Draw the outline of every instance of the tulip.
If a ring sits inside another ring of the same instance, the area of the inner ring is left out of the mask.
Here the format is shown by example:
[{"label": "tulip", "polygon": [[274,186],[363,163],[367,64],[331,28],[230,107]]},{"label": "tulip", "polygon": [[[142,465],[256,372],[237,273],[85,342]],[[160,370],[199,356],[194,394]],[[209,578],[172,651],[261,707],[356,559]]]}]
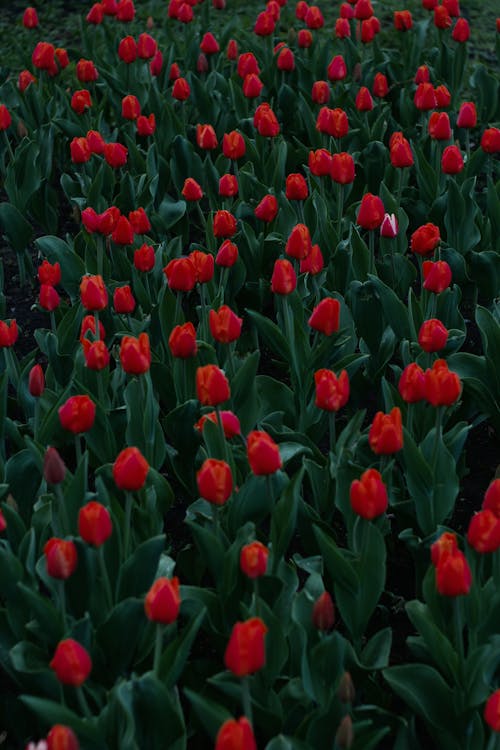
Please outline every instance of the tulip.
[{"label": "tulip", "polygon": [[398,234],[399,228],[398,222],[395,214],[391,214],[385,213],[384,218],[380,227],[380,236],[391,239],[395,238]]},{"label": "tulip", "polygon": [[238,182],[236,176],[231,174],[224,174],[219,180],[219,195],[222,197],[235,197],[238,193]]},{"label": "tulip", "polygon": [[133,37],[129,35],[121,40],[118,47],[118,55],[121,60],[127,64],[134,62],[137,58],[138,51],[137,49],[137,45]]},{"label": "tulip", "polygon": [[452,32],[452,39],[459,43],[464,43],[469,40],[470,36],[470,29],[468,21],[463,17],[458,19]]},{"label": "tulip", "polygon": [[102,276],[96,275],[94,276],[84,276],[80,284],[80,291],[81,303],[86,310],[96,312],[104,309],[108,303],[108,294]]},{"label": "tulip", "polygon": [[197,250],[195,250],[188,256],[194,266],[196,283],[201,284],[208,283],[213,278],[215,261],[212,254]]},{"label": "tulip", "polygon": [[334,82],[345,79],[347,75],[347,67],[344,59],[342,55],[336,55],[330,62],[327,68],[327,74],[330,81]]},{"label": "tulip", "polygon": [[356,109],[359,111],[371,111],[374,105],[372,97],[368,88],[363,86],[361,87],[356,96],[355,103]]},{"label": "tulip", "polygon": [[375,75],[373,83],[372,90],[373,95],[379,98],[385,98],[389,92],[389,88],[387,78],[385,75],[379,72]]},{"label": "tulip", "polygon": [[494,552],[500,548],[500,520],[490,509],[483,509],[472,516],[467,533],[467,540],[468,544],[481,554]]},{"label": "tulip", "polygon": [[476,108],[474,102],[464,102],[460,107],[459,113],[457,119],[457,127],[471,129],[477,126],[477,113]]},{"label": "tulip", "polygon": [[42,284],[40,288],[39,301],[40,306],[47,311],[52,312],[59,306],[60,302],[60,297],[57,291],[50,285]]},{"label": "tulip", "polygon": [[154,248],[144,243],[142,246],[134,251],[134,265],[137,270],[145,273],[150,271],[154,268],[155,262],[155,255]]},{"label": "tulip", "polygon": [[30,84],[36,82],[36,79],[31,72],[27,70],[24,70],[19,73],[18,80],[18,90],[22,93],[27,89]]},{"label": "tulip", "polygon": [[152,112],[148,117],[141,115],[138,117],[136,122],[137,128],[137,132],[139,136],[146,137],[153,135],[156,129],[156,121],[155,116]]},{"label": "tulip", "polygon": [[401,396],[406,403],[415,403],[425,399],[425,374],[421,367],[415,363],[411,363],[406,366],[401,375],[398,385],[398,389]]},{"label": "tulip", "polygon": [[75,435],[89,431],[92,427],[95,419],[96,407],[95,403],[86,395],[71,396],[58,410],[61,427],[71,432]]},{"label": "tulip", "polygon": [[320,104],[325,104],[329,101],[330,95],[330,89],[327,81],[319,80],[321,81],[315,81],[312,88],[311,97],[313,102]]},{"label": "tulip", "polygon": [[500,479],[494,479],[490,484],[487,489],[485,493],[484,498],[482,505],[482,509],[489,509],[493,511],[496,516],[500,518]]},{"label": "tulip", "polygon": [[222,305],[218,311],[210,310],[209,319],[209,323],[210,331],[214,339],[220,343],[230,343],[236,340],[240,337],[242,325],[242,319],[237,316],[227,305]]},{"label": "tulip", "polygon": [[333,601],[331,595],[325,590],[315,601],[312,612],[312,623],[316,629],[322,632],[327,632],[333,628],[335,621],[335,611]]},{"label": "tulip", "polygon": [[451,532],[444,532],[431,546],[431,560],[433,565],[437,566],[441,560],[445,557],[458,551],[458,547],[456,534]]},{"label": "tulip", "polygon": [[315,403],[318,408],[331,412],[336,412],[347,403],[349,396],[350,388],[349,379],[346,371],[343,369],[338,378],[333,371],[324,368],[315,372],[314,378],[316,389],[316,394]]},{"label": "tulip", "polygon": [[224,657],[225,667],[238,677],[243,677],[255,673],[264,667],[266,659],[265,650],[265,635],[268,629],[263,621],[258,616],[243,622],[237,622],[233,627]]},{"label": "tulip", "polygon": [[237,73],[243,80],[248,74],[253,73],[259,75],[260,73],[260,69],[257,61],[253,53],[249,52],[248,53],[244,53],[239,56],[237,66]]},{"label": "tulip", "polygon": [[282,467],[282,461],[278,446],[270,436],[265,431],[251,431],[247,437],[247,456],[252,472],[256,475],[267,475],[272,474]]},{"label": "tulip", "polygon": [[268,561],[269,551],[265,545],[258,541],[255,541],[243,546],[240,552],[240,570],[249,578],[254,579],[265,575]]},{"label": "tulip", "polygon": [[254,214],[258,219],[268,223],[274,220],[278,212],[278,203],[276,197],[270,194],[265,196],[259,203],[254,210]]},{"label": "tulip", "polygon": [[350,184],[354,181],[355,175],[355,166],[353,157],[348,152],[341,152],[333,155],[331,159],[330,175],[333,181],[340,185]]},{"label": "tulip", "polygon": [[443,556],[438,563],[436,569],[436,586],[439,593],[443,596],[455,597],[461,595],[465,595],[469,593],[472,582],[472,577],[470,569],[464,554],[460,550],[456,550],[454,553]]},{"label": "tulip", "polygon": [[144,603],[145,612],[148,619],[154,622],[166,625],[173,623],[178,618],[181,602],[179,580],[176,576],[171,579],[164,577],[156,579],[146,595]]},{"label": "tulip", "polygon": [[266,11],[262,11],[264,12],[259,13],[253,28],[255,34],[261,36],[269,36],[274,33],[275,26],[275,22],[271,14]]},{"label": "tulip", "polygon": [[157,49],[157,43],[149,34],[145,33],[140,33],[137,44],[137,51],[138,57],[145,60],[153,58],[156,53]]},{"label": "tulip", "polygon": [[490,695],[485,705],[484,712],[484,720],[494,732],[500,732],[500,688]]},{"label": "tulip", "polygon": [[66,540],[53,537],[47,541],[44,547],[44,554],[46,559],[47,573],[53,578],[64,580],[70,577],[76,569],[77,563],[77,552],[75,544],[71,541]]},{"label": "tulip", "polygon": [[203,191],[201,187],[197,181],[192,178],[186,178],[181,193],[185,200],[189,202],[195,202],[200,200],[203,196]]},{"label": "tulip", "polygon": [[46,739],[47,743],[47,750],[79,750],[80,746],[77,737],[71,728],[60,724],[57,724],[52,727],[48,734]]},{"label": "tulip", "polygon": [[237,245],[229,240],[225,240],[221,245],[218,251],[214,262],[219,266],[226,268],[232,267],[235,263],[238,257],[238,249]]},{"label": "tulip", "polygon": [[401,11],[394,11],[394,26],[397,31],[406,31],[412,28],[413,24],[411,12],[407,10]]},{"label": "tulip", "polygon": [[108,366],[110,359],[110,355],[108,350],[104,341],[100,340],[92,342],[88,339],[84,338],[82,341],[82,345],[86,367],[92,370],[99,371]]},{"label": "tulip", "polygon": [[287,72],[292,72],[295,68],[295,59],[292,51],[288,48],[283,48],[280,52],[277,59],[277,66],[279,70]]},{"label": "tulip", "polygon": [[311,31],[308,29],[299,29],[297,36],[297,43],[300,48],[309,48],[312,44],[313,39]]},{"label": "tulip", "polygon": [[307,226],[300,223],[294,226],[287,240],[285,248],[286,255],[299,260],[307,257],[311,251],[312,247],[310,232]]},{"label": "tulip", "polygon": [[146,373],[150,369],[151,359],[150,344],[148,335],[143,332],[136,338],[132,336],[123,336],[120,345],[120,360],[122,368],[126,373],[138,375]]},{"label": "tulip", "polygon": [[84,683],[90,674],[92,667],[92,663],[89,654],[83,646],[73,639],[66,639],[59,642],[49,666],[55,671],[58,680],[63,684],[70,685],[78,687]]},{"label": "tulip", "polygon": [[430,115],[428,129],[429,135],[436,140],[449,140],[452,134],[450,122],[448,114],[443,112],[434,112]]},{"label": "tulip", "polygon": [[92,153],[86,138],[82,137],[76,137],[71,140],[70,146],[71,160],[75,163],[83,163],[88,162],[90,158]]},{"label": "tulip", "polygon": [[215,750],[257,750],[257,747],[251,724],[246,717],[242,716],[239,720],[230,719],[222,724],[217,734],[215,746]]},{"label": "tulip", "polygon": [[38,278],[41,284],[55,286],[61,282],[61,267],[59,262],[55,262],[54,264],[50,264],[47,260],[44,260],[38,269]]},{"label": "tulip", "polygon": [[[88,315],[83,318],[80,330],[80,342],[82,342],[86,335],[89,330],[95,340],[96,337],[96,323],[94,315]],[[99,335],[99,339],[105,339],[105,331],[104,327],[100,321],[98,327]]]},{"label": "tulip", "polygon": [[168,344],[173,357],[185,359],[196,355],[197,351],[196,334],[194,326],[190,321],[184,324],[175,326],[169,337]]},{"label": "tulip", "polygon": [[79,509],[78,520],[78,533],[85,542],[99,548],[111,535],[113,530],[111,518],[109,512],[105,506],[95,501],[91,501]]},{"label": "tulip", "polygon": [[424,81],[418,84],[414,97],[414,105],[421,111],[427,111],[433,109],[437,106],[437,101],[435,91],[431,83],[430,83]]},{"label": "tulip", "polygon": [[189,258],[184,257],[171,260],[163,270],[166,276],[169,287],[172,291],[180,291],[187,292],[192,290],[196,283],[196,275],[195,268],[192,262]]},{"label": "tulip", "polygon": [[120,216],[113,231],[111,236],[113,241],[117,244],[124,245],[129,245],[133,243],[134,239],[134,230],[128,219],[124,216]]},{"label": "tulip", "polygon": [[458,174],[464,169],[464,161],[460,151],[454,144],[444,149],[441,159],[441,169],[444,174]]},{"label": "tulip", "polygon": [[438,351],[445,347],[448,337],[448,331],[444,325],[437,319],[432,318],[423,322],[418,333],[418,342],[421,348],[426,352],[430,353]]},{"label": "tulip", "polygon": [[321,132],[335,138],[343,138],[348,132],[348,128],[349,128],[347,115],[345,111],[339,108],[334,109],[330,109],[326,107],[322,107],[318,115],[316,123],[316,129]]},{"label": "tulip", "polygon": [[230,398],[230,390],[228,381],[222,370],[215,365],[210,364],[197,368],[196,374],[196,383],[197,397],[202,405],[217,406]]},{"label": "tulip", "polygon": [[306,180],[300,173],[293,173],[286,176],[286,180],[285,193],[288,200],[297,200],[301,201],[306,199],[308,195],[308,189]]},{"label": "tulip", "polygon": [[126,147],[119,143],[109,143],[105,145],[104,152],[104,157],[107,163],[113,168],[118,168],[122,167],[126,164],[128,151]]},{"label": "tulip", "polygon": [[90,92],[84,89],[77,91],[72,95],[71,102],[71,106],[74,111],[78,114],[83,114],[87,108],[91,108],[92,102]]},{"label": "tulip", "polygon": [[451,94],[448,89],[445,85],[441,85],[435,88],[435,92],[437,103],[438,108],[446,108],[450,106],[451,102]]},{"label": "tulip", "polygon": [[129,447],[122,450],[114,461],[112,473],[117,488],[127,491],[138,491],[144,486],[149,469],[149,464],[145,458],[137,447]]},{"label": "tulip", "polygon": [[202,465],[196,476],[198,489],[200,496],[209,502],[215,505],[221,505],[225,504],[231,495],[233,487],[233,480],[230,466],[225,461],[208,458]]},{"label": "tulip", "polygon": [[350,492],[350,501],[353,511],[358,515],[365,519],[370,520],[380,515],[386,511],[388,504],[387,490],[380,473],[374,469],[369,469],[362,474],[360,480],[355,480],[351,483]]},{"label": "tulip", "polygon": [[[335,36],[339,39],[343,39],[350,38],[351,34],[351,30],[348,18],[346,17],[341,17],[335,20]],[[346,4],[349,9],[352,7],[345,3],[341,7],[341,15],[342,13],[342,9]]]},{"label": "tulip", "polygon": [[500,152],[500,129],[493,127],[485,130],[482,135],[480,144],[481,148],[485,153],[492,154]]},{"label": "tulip", "polygon": [[[226,410],[221,410],[219,413],[220,420],[225,438],[230,439],[241,434],[241,427],[238,417],[233,412]],[[207,421],[217,424],[219,423],[217,412],[213,411],[202,416],[195,425],[195,429],[203,433],[204,426]]]},{"label": "tulip", "polygon": [[61,457],[56,448],[49,446],[45,452],[44,457],[43,474],[45,481],[49,484],[56,485],[63,482],[66,474],[66,467]]},{"label": "tulip", "polygon": [[381,411],[377,412],[375,416],[369,431],[369,441],[370,447],[374,453],[381,455],[391,454],[400,450],[403,445],[403,438],[401,412],[398,407],[394,407],[389,414],[385,414]]},{"label": "tulip", "polygon": [[220,237],[224,238],[233,236],[237,230],[237,220],[228,210],[219,210],[215,212],[213,220],[213,233],[215,237]]},{"label": "tulip", "polygon": [[35,364],[31,369],[29,373],[28,383],[28,387],[30,395],[38,399],[42,394],[45,388],[45,379],[43,370],[40,364]]},{"label": "tulip", "polygon": [[295,290],[297,283],[297,279],[295,270],[291,262],[286,259],[277,259],[275,262],[273,272],[271,279],[271,289],[273,293],[284,295],[289,294]]},{"label": "tulip", "polygon": [[130,314],[135,310],[136,302],[133,296],[132,291],[129,285],[124,285],[126,286],[116,288],[113,297],[113,303],[115,311],[119,314]]},{"label": "tulip", "polygon": [[217,147],[218,143],[216,134],[212,125],[206,124],[198,124],[196,127],[196,141],[199,148],[206,150],[212,150]]},{"label": "tulip", "polygon": [[424,279],[423,288],[436,294],[439,294],[450,286],[452,278],[452,272],[449,264],[445,261],[438,261],[434,262],[430,261],[423,261],[422,268]]},{"label": "tulip", "polygon": [[147,232],[151,229],[151,225],[144,208],[140,207],[138,209],[130,211],[128,215],[128,219],[132,227],[135,234],[143,234]]},{"label": "tulip", "polygon": [[33,7],[29,7],[24,10],[22,21],[25,28],[30,29],[36,28],[39,24],[39,21],[36,9]]},{"label": "tulip", "polygon": [[254,115],[253,123],[260,135],[264,137],[274,137],[278,135],[280,131],[280,127],[276,116],[268,103],[262,103],[257,109]]},{"label": "tulip", "polygon": [[448,406],[456,402],[460,395],[461,391],[461,382],[459,377],[456,373],[449,371],[448,366],[445,360],[439,359],[433,363],[432,369],[425,370],[425,399],[435,407],[442,406]]},{"label": "tulip", "polygon": [[416,230],[411,236],[410,246],[412,251],[413,252],[419,255],[427,255],[434,251],[440,241],[440,234],[439,227],[431,223],[427,223]]},{"label": "tulip", "polygon": [[191,93],[189,84],[186,79],[182,77],[178,77],[175,81],[172,90],[172,97],[179,101],[184,101],[188,99]]},{"label": "tulip", "polygon": [[300,273],[308,273],[312,275],[316,275],[322,271],[324,267],[324,261],[319,244],[312,245],[310,254],[305,258],[300,260]]},{"label": "tulip", "polygon": [[0,320],[0,348],[12,347],[17,340],[18,336],[18,329],[17,324],[15,318],[9,323]]},{"label": "tulip", "polygon": [[440,6],[436,6],[434,9],[434,25],[439,29],[444,30],[448,28],[452,25],[452,20],[450,15],[448,11],[444,5]]},{"label": "tulip", "polygon": [[200,44],[200,48],[202,52],[208,55],[214,54],[220,51],[219,45],[216,39],[211,32],[206,32],[204,35]]},{"label": "tulip", "polygon": [[318,6],[309,6],[306,12],[304,20],[309,29],[318,29],[323,27],[324,23],[324,19],[320,9]]},{"label": "tulip", "polygon": [[367,192],[363,197],[358,211],[357,222],[363,229],[369,230],[373,230],[377,228],[381,225],[385,215],[385,210],[382,200],[377,196]]},{"label": "tulip", "polygon": [[232,160],[238,160],[245,154],[246,148],[245,141],[241,133],[237,131],[232,131],[229,133],[224,134],[222,148],[224,156]]},{"label": "tulip", "polygon": [[319,150],[309,152],[308,163],[310,172],[315,176],[326,176],[331,174],[332,166],[332,155],[325,149],[317,149]]}]

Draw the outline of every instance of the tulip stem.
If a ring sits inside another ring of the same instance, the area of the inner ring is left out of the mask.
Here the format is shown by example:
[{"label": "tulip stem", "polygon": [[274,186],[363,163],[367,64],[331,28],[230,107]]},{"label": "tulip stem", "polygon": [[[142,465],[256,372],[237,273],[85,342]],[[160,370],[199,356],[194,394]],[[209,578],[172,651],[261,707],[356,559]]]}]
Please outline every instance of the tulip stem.
[{"label": "tulip stem", "polygon": [[397,196],[398,218],[400,221],[399,211],[401,207],[402,186],[403,180],[403,168],[399,168],[397,171],[398,171],[398,175]]},{"label": "tulip stem", "polygon": [[257,577],[253,579],[254,593],[254,613],[255,617],[259,617],[259,609],[260,611],[259,602],[259,581],[258,577]]},{"label": "tulip stem", "polygon": [[97,549],[98,557],[98,561],[99,565],[104,586],[107,603],[109,609],[111,609],[113,605],[113,597],[110,583],[107,568],[104,557],[104,550],[102,545]]},{"label": "tulip stem", "polygon": [[243,712],[246,717],[251,725],[253,725],[253,720],[251,698],[249,679],[248,676],[243,677],[241,682],[242,692],[242,696]]},{"label": "tulip stem", "polygon": [[80,435],[78,434],[76,435],[75,436],[75,443],[76,463],[76,467],[78,467],[81,461],[82,457],[82,451]]},{"label": "tulip stem", "polygon": [[182,292],[177,292],[176,299],[175,311],[174,316],[174,326],[180,324],[182,313]]},{"label": "tulip stem", "polygon": [[15,161],[14,160],[14,153],[8,136],[6,130],[3,131],[4,135],[4,138],[6,143],[10,158],[11,162]]},{"label": "tulip stem", "polygon": [[82,686],[76,687],[76,692],[79,704],[82,711],[86,718],[90,719],[92,718],[92,714],[89,707],[88,703],[83,690]]},{"label": "tulip stem", "polygon": [[[97,274],[103,277],[103,245],[104,239],[98,235],[96,243],[97,263]],[[98,329],[96,329],[97,334]]]},{"label": "tulip stem", "polygon": [[375,237],[374,230],[370,230],[368,233],[369,243],[369,265],[370,273],[375,274]]},{"label": "tulip stem", "polygon": [[465,140],[466,152],[467,160],[467,164],[469,163],[470,159],[470,132],[469,128],[466,129]]},{"label": "tulip stem", "polygon": [[62,491],[61,484],[59,483],[54,485],[54,489],[57,500],[57,508],[61,523],[62,529],[62,535],[69,534],[71,530],[69,520],[67,515],[64,495]]},{"label": "tulip stem", "polygon": [[133,496],[130,491],[126,491],[125,510],[124,542],[124,558],[123,556],[124,562],[128,557],[128,552],[130,536],[131,516],[132,510]]},{"label": "tulip stem", "polygon": [[57,588],[60,608],[62,616],[65,632],[67,627],[66,605],[65,590],[65,581],[61,579],[57,581]]},{"label": "tulip stem", "polygon": [[341,231],[343,214],[344,196],[344,187],[342,184],[338,184],[337,189],[337,221],[338,239],[340,240],[342,235]]},{"label": "tulip stem", "polygon": [[212,509],[213,528],[215,536],[218,542],[220,539],[220,522],[218,510],[218,506],[215,504],[211,504],[212,506],[211,511]]},{"label": "tulip stem", "polygon": [[436,409],[436,414],[435,429],[436,431],[433,452],[432,470],[433,476],[435,476],[437,465],[438,459],[439,447],[442,437],[442,418],[443,412],[442,408],[438,406]]},{"label": "tulip stem", "polygon": [[459,658],[459,674],[460,676],[464,665],[464,653],[463,632],[463,628],[461,612],[461,602],[459,596],[454,597],[453,606],[453,623],[455,644]]},{"label": "tulip stem", "polygon": [[336,415],[335,411],[329,411],[329,439],[330,453],[334,454],[336,446]]},{"label": "tulip stem", "polygon": [[154,651],[153,670],[154,676],[158,678],[159,674],[160,660],[161,660],[163,639],[163,626],[160,622],[156,624],[155,643]]}]

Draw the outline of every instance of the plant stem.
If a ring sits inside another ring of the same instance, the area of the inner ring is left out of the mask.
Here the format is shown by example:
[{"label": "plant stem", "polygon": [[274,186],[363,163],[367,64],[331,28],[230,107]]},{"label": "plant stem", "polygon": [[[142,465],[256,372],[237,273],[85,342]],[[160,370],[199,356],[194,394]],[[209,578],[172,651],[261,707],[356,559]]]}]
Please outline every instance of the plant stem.
[{"label": "plant stem", "polygon": [[241,682],[243,711],[244,714],[250,723],[253,726],[253,718],[251,700],[250,686],[249,681],[249,676],[243,677]]},{"label": "plant stem", "polygon": [[336,411],[329,411],[329,445],[330,453],[334,454],[336,446]]},{"label": "plant stem", "polygon": [[69,520],[67,514],[64,495],[60,484],[56,484],[54,487],[55,495],[57,499],[58,512],[60,517],[62,530],[63,535],[71,533],[71,530]]},{"label": "plant stem", "polygon": [[131,517],[133,500],[133,496],[130,491],[126,491],[125,510],[124,543],[123,558],[124,562],[128,557],[128,552],[130,536]]},{"label": "plant stem", "polygon": [[92,718],[92,714],[85,696],[82,686],[78,686],[76,689],[77,698],[81,709],[86,718],[90,719]]},{"label": "plant stem", "polygon": [[98,561],[104,586],[106,596],[107,600],[108,608],[111,609],[113,605],[113,597],[110,583],[107,568],[104,557],[104,550],[102,545],[97,549],[98,557]]},{"label": "plant stem", "polygon": [[163,627],[162,623],[156,623],[155,644],[154,653],[153,670],[154,676],[157,677],[159,676],[159,670],[161,657],[162,653],[163,631]]}]

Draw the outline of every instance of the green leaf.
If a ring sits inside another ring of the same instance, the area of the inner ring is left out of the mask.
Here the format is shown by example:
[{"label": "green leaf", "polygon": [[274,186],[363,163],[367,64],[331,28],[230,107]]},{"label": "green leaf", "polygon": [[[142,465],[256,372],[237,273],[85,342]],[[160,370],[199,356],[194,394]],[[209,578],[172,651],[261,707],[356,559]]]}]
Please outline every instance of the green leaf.
[{"label": "green leaf", "polygon": [[396,694],[406,702],[409,707],[433,726],[450,731],[457,720],[453,707],[454,703],[453,692],[440,675],[433,667],[423,664],[411,664],[390,667],[383,672],[384,677]]},{"label": "green leaf", "polygon": [[79,716],[59,702],[22,694],[19,699],[32,710],[47,726],[51,726],[55,724],[62,724],[68,726],[73,729],[82,743],[82,747],[89,750],[107,750],[107,745],[105,740],[98,728],[95,722],[84,721],[78,717]]},{"label": "green leaf", "polygon": [[448,680],[452,682],[456,680],[458,665],[458,656],[447,637],[442,633],[433,620],[432,615],[427,605],[415,600],[407,603],[405,608],[409,618],[418,631],[421,635],[426,645],[430,655],[441,672]]},{"label": "green leaf", "polygon": [[255,324],[260,334],[269,348],[286,362],[291,362],[291,350],[288,342],[278,326],[269,319],[254,310],[246,309],[245,312]]},{"label": "green leaf", "polygon": [[298,505],[301,494],[301,488],[304,471],[303,465],[301,468],[290,481],[276,505],[272,513],[270,534],[272,549],[273,569],[276,570],[289,545],[295,530],[297,518]]},{"label": "green leaf", "polygon": [[97,629],[95,635],[96,641],[105,656],[106,671],[110,671],[112,676],[117,676],[129,670],[133,666],[136,647],[143,628],[146,624],[146,618],[144,610],[144,604],[142,600],[133,598],[128,598],[116,605],[107,618]]},{"label": "green leaf", "polygon": [[14,251],[20,253],[24,251],[31,241],[33,234],[32,226],[15,206],[7,202],[0,203],[0,225]]},{"label": "green leaf", "polygon": [[130,597],[141,597],[148,591],[154,580],[160,557],[164,549],[165,543],[165,535],[159,535],[144,542],[140,545],[122,566],[119,574],[117,587],[119,600]]},{"label": "green leaf", "polygon": [[196,616],[175,640],[171,641],[161,657],[159,673],[160,677],[169,689],[173,688],[180,678],[190,654],[192,646],[205,617],[207,612],[204,606]]},{"label": "green leaf", "polygon": [[79,289],[81,280],[85,273],[85,266],[83,262],[80,258],[70,247],[65,241],[55,236],[48,235],[35,240],[35,244],[42,256],[48,259],[50,263],[59,262],[61,267],[61,283],[63,287],[71,297],[72,301],[79,299]]},{"label": "green leaf", "polygon": [[191,704],[202,725],[214,741],[220,728],[227,720],[233,718],[227,709],[223,706],[193,690],[185,689],[184,692]]},{"label": "green leaf", "polygon": [[398,339],[411,339],[411,334],[409,325],[407,308],[392,290],[377,277],[369,274],[368,277],[375,288],[381,302],[386,321],[392,328]]},{"label": "green leaf", "polygon": [[313,529],[324,559],[325,566],[334,582],[352,594],[355,595],[359,587],[359,580],[354,567],[346,558],[344,553],[336,544],[333,539],[325,534],[318,526],[314,526]]}]

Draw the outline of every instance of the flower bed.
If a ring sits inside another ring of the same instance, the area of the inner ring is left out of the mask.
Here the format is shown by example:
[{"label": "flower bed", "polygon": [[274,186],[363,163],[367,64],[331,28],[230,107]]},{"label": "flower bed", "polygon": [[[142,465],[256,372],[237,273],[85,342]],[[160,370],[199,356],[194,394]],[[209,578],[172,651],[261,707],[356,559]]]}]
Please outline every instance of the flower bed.
[{"label": "flower bed", "polygon": [[[465,78],[470,27],[456,0],[428,1],[394,13],[393,28],[382,29],[369,0],[339,4],[329,24],[318,6],[271,1],[255,14],[253,29],[242,27],[224,0],[136,4],[129,0],[104,0],[83,13],[79,49],[56,48],[43,34],[43,9],[23,13],[26,69],[11,71],[0,87],[0,169],[4,194],[0,224],[9,247],[0,300],[0,559],[0,658],[4,701],[0,713],[5,745],[57,748],[192,748],[294,750],[319,747],[489,749],[499,744],[500,478],[495,478],[500,408],[500,128],[499,75],[480,64]],[[8,316],[14,261],[23,295],[34,314]]]}]

